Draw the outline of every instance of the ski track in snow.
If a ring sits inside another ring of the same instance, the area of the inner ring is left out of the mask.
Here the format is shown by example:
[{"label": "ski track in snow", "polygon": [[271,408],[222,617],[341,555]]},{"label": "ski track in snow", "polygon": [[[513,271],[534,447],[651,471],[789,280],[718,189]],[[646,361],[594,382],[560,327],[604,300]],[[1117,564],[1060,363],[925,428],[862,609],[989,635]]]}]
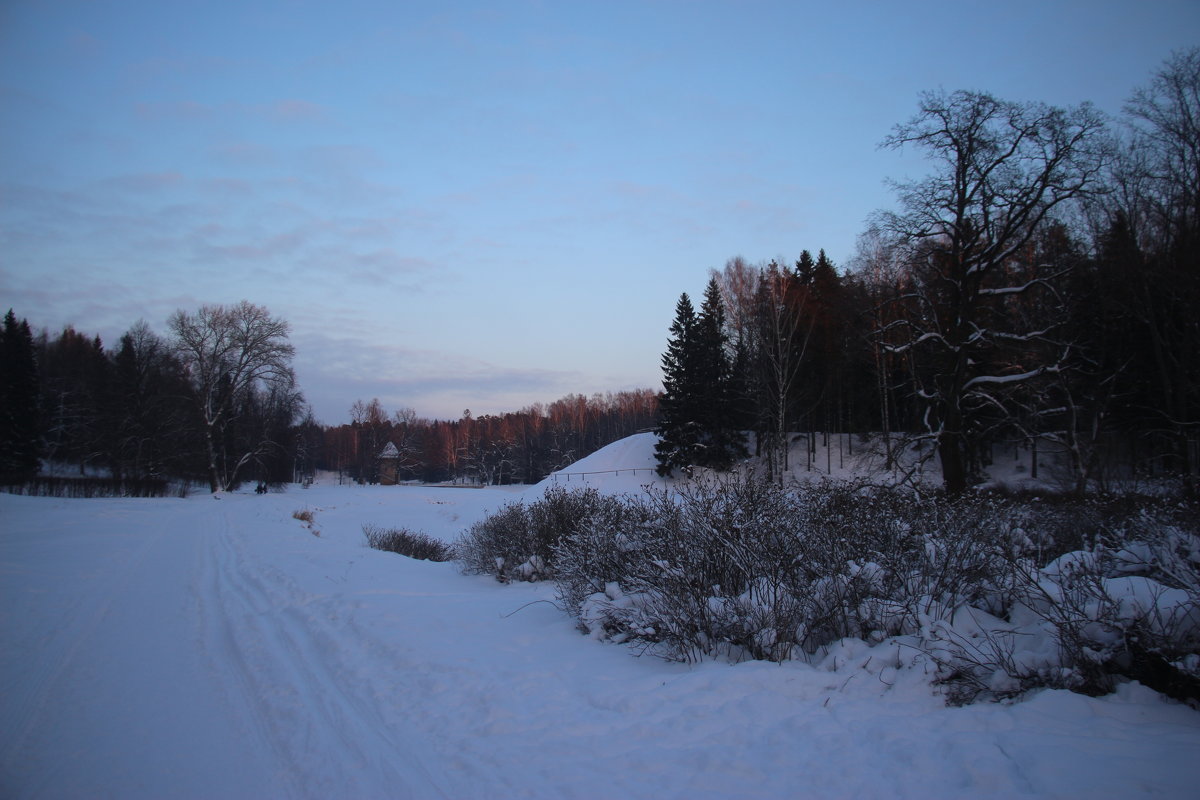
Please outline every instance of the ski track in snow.
[{"label": "ski track in snow", "polygon": [[[289,794],[329,797],[342,794],[359,795],[365,787],[391,786],[399,796],[428,795],[434,783],[413,757],[411,743],[394,741],[379,723],[378,715],[343,687],[343,682],[331,673],[326,659],[338,643],[328,630],[330,621],[307,610],[310,605],[286,580],[286,576],[259,565],[239,546],[226,517],[225,524],[208,536],[207,573],[199,591],[200,611],[206,623],[205,645],[215,665],[231,665],[239,700],[251,711],[258,736],[271,746],[281,766],[280,777],[288,781]],[[414,777],[424,782],[414,787]]]},{"label": "ski track in snow", "polygon": [[[548,585],[500,585],[485,577],[461,576],[453,565],[418,562],[363,547],[361,524],[406,525],[449,540],[485,512],[521,495],[512,490],[321,486],[281,495],[151,500],[66,501],[0,496],[0,797],[720,798],[725,797],[1192,797],[1200,779],[1200,715],[1134,685],[1103,699],[1046,691],[1017,704],[947,709],[929,684],[925,668],[907,652],[849,642],[818,668],[802,664],[669,664],[579,635]],[[315,511],[317,537],[290,514],[303,506]],[[613,452],[613,465],[628,467],[637,447]]]}]

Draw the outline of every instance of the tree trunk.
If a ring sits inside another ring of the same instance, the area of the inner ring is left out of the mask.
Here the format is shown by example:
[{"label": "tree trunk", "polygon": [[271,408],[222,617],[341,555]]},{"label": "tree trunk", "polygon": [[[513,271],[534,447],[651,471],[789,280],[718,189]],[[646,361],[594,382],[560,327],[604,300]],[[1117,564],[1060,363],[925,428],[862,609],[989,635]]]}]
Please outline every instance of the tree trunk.
[{"label": "tree trunk", "polygon": [[938,450],[942,471],[944,489],[949,496],[957,496],[967,489],[967,468],[965,455],[963,451],[963,437],[958,432],[945,429],[937,437]]},{"label": "tree trunk", "polygon": [[208,459],[208,467],[211,494],[219,491],[221,487],[221,481],[217,463],[215,442],[213,436],[213,429],[211,425],[206,427],[205,432],[205,437]]}]

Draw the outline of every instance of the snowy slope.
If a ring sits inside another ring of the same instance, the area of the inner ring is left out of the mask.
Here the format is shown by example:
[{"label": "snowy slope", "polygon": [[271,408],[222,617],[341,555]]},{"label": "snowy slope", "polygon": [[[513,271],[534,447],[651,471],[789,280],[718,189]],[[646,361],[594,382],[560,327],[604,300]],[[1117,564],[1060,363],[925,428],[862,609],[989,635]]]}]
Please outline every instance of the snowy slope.
[{"label": "snowy slope", "polygon": [[[1134,685],[1102,700],[1047,690],[1019,704],[946,709],[913,655],[851,643],[817,668],[801,664],[669,664],[581,636],[557,608],[549,585],[500,585],[485,577],[462,577],[452,564],[418,562],[363,547],[361,524],[404,525],[447,539],[521,490],[319,486],[261,497],[245,494],[154,500],[59,500],[0,496],[0,797],[284,797],[545,798],[892,797],[1193,797],[1200,782],[1200,715]],[[587,467],[630,461],[638,448],[629,443]],[[292,513],[312,510],[316,535]]]},{"label": "snowy slope", "polygon": [[671,483],[669,479],[660,478],[656,472],[657,465],[654,449],[657,438],[654,433],[640,433],[614,442],[552,474],[529,490],[526,495],[532,500],[544,493],[545,489],[554,486],[569,488],[592,487],[607,493],[625,493],[638,494],[646,485],[661,486]]},{"label": "snowy slope", "polygon": [[[894,482],[905,478],[935,486],[941,483],[940,467],[926,445],[924,461],[920,457],[921,450],[910,448],[899,458],[905,467],[885,468],[884,443],[878,434],[866,442],[857,434],[818,434],[813,438],[811,455],[806,434],[792,434],[789,448],[789,480],[801,483],[829,479],[837,480],[863,478],[882,483]],[[638,494],[646,486],[665,487],[682,479],[678,470],[674,478],[664,479],[657,475],[654,447],[658,437],[652,433],[641,433],[617,441],[549,476],[526,494],[531,498],[541,495],[547,487],[556,485],[571,488],[590,486],[604,492]],[[1066,477],[1060,462],[1064,458],[1043,443],[1039,459],[1043,472],[1043,480],[1030,479],[1029,448],[995,448],[996,461],[986,470],[991,483],[1017,489],[1046,489],[1061,488],[1055,479]],[[757,462],[752,456],[740,466],[750,470]]]},{"label": "snowy slope", "polygon": [[[656,434],[647,432],[627,437],[611,444],[551,475],[528,492],[529,497],[540,496],[549,485],[573,488],[588,486],[604,492],[638,494],[647,486],[661,487],[673,485],[684,478],[678,469],[673,477],[664,479],[657,475],[655,454]],[[843,434],[824,439],[820,434],[816,438],[815,457],[808,457],[805,439],[794,436],[790,445],[789,474],[792,480],[803,482],[826,478],[841,479],[857,476],[872,475],[885,482],[889,475],[882,472],[883,457],[858,440]],[[751,457],[742,465],[743,469],[751,467],[756,461]]]}]

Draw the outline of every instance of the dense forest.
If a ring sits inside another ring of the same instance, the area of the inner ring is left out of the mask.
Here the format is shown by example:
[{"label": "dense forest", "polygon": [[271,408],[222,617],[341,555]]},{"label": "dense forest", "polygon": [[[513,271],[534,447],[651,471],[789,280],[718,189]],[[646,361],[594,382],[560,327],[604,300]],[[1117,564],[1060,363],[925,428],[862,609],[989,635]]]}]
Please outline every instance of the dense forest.
[{"label": "dense forest", "polygon": [[685,293],[676,306],[663,359],[663,390],[569,397],[496,416],[424,421],[405,408],[388,413],[377,400],[353,402],[350,424],[328,427],[311,419],[292,371],[288,323],[250,302],[175,313],[164,338],[137,321],[112,348],[74,328],[37,334],[10,309],[0,333],[0,474],[7,484],[28,480],[46,463],[123,479],[190,479],[219,489],[300,481],[322,468],[358,481],[533,482],[610,442],[640,430],[658,428],[660,471],[726,468],[752,451],[771,480],[782,480],[791,446],[818,433],[878,433],[887,450],[922,442],[953,494],[977,482],[997,443],[1055,449],[1070,462],[1070,487],[1077,491],[1125,475],[1188,476],[1200,472],[1200,50],[1175,53],[1112,121],[1086,104],[1070,108],[1004,101],[982,92],[926,92],[913,119],[897,125],[883,146],[912,149],[929,158],[930,173],[896,185],[897,209],[875,213],[846,266],[805,250],[792,262],[733,259],[712,273],[698,311]]}]

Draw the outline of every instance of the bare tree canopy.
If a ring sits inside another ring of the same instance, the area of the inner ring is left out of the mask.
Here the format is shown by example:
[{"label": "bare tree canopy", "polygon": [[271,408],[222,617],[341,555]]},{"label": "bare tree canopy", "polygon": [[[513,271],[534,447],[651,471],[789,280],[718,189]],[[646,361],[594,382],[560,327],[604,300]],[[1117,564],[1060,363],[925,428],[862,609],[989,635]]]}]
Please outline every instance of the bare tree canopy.
[{"label": "bare tree canopy", "polygon": [[1200,227],[1200,47],[1172,54],[1147,87],[1137,90],[1125,107],[1135,129],[1134,148],[1148,177],[1151,213],[1162,234],[1172,238],[1186,235]]},{"label": "bare tree canopy", "polygon": [[[982,92],[925,93],[918,114],[885,139],[884,147],[919,146],[935,165],[935,172],[924,179],[895,184],[903,210],[882,215],[881,224],[908,247],[913,273],[910,290],[902,299],[908,309],[887,331],[892,352],[905,352],[922,367],[918,394],[927,404],[925,420],[929,435],[936,440],[947,490],[957,493],[966,487],[971,467],[973,415],[979,408],[1000,408],[993,393],[999,387],[1037,378],[1054,365],[1029,361],[1029,345],[1047,336],[1046,320],[1021,319],[1019,328],[1010,327],[1014,317],[999,306],[1046,287],[1053,276],[1035,264],[1021,263],[1023,254],[1059,207],[1098,188],[1111,151],[1101,116],[1086,104],[1070,109],[1002,101]],[[997,351],[1014,343],[1023,349],[1021,361],[997,358]]]},{"label": "bare tree canopy", "polygon": [[1154,425],[1172,438],[1175,457],[1189,476],[1200,475],[1200,330],[1196,310],[1200,303],[1200,47],[1174,53],[1146,86],[1136,92],[1125,108],[1132,130],[1130,145],[1114,178],[1119,198],[1106,209],[1109,224],[1106,232],[1110,244],[1124,239],[1128,253],[1116,267],[1122,271],[1124,306],[1117,311],[1130,316],[1129,339],[1136,337],[1147,344],[1132,360],[1136,365],[1135,386],[1154,386],[1154,392],[1144,397],[1143,404],[1154,411]]},{"label": "bare tree canopy", "polygon": [[288,338],[289,324],[284,320],[272,317],[266,308],[243,301],[234,306],[204,305],[194,315],[179,310],[168,319],[176,354],[187,371],[197,409],[203,423],[209,459],[210,488],[214,492],[235,485],[239,468],[254,459],[269,442],[260,442],[248,452],[237,454],[230,460],[221,450],[221,433],[235,412],[235,399],[260,389],[291,395],[295,383],[291,362],[295,351]]},{"label": "bare tree canopy", "polygon": [[937,240],[939,248],[948,250],[965,272],[973,273],[1000,266],[1031,238],[1039,226],[1060,204],[1097,189],[1111,151],[1103,117],[1087,103],[1068,110],[1036,103],[1022,104],[1000,100],[984,92],[924,92],[917,116],[898,126],[882,145],[891,149],[913,144],[923,149],[937,170],[922,180],[894,183],[904,211],[884,215],[885,226],[907,238]]}]

